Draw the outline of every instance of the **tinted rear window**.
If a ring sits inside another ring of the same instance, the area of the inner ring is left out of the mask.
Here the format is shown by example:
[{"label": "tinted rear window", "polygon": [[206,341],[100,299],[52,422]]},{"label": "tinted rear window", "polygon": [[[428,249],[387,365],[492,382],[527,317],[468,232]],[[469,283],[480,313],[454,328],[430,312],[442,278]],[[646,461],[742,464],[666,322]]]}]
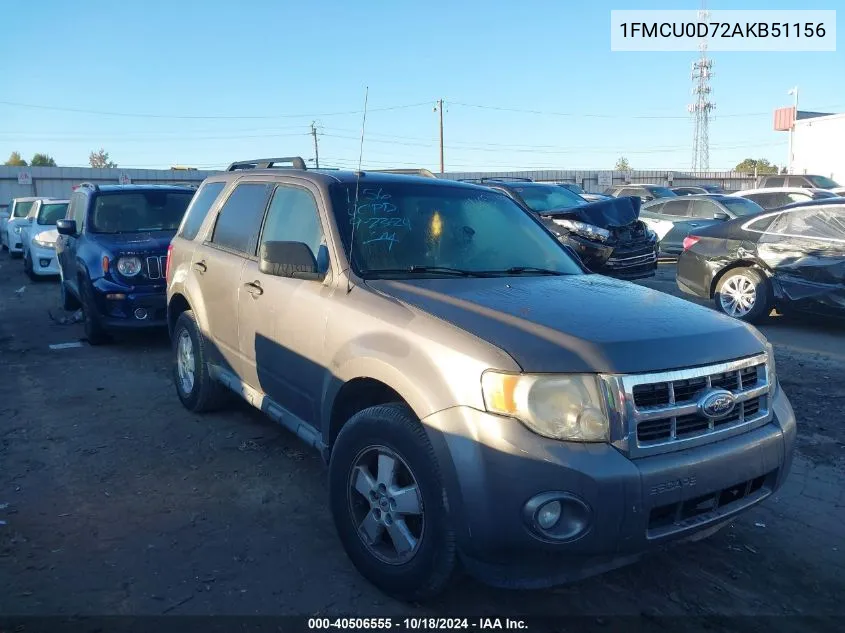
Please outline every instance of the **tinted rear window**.
[{"label": "tinted rear window", "polygon": [[212,238],[212,243],[231,250],[250,255],[255,253],[256,243],[261,224],[270,194],[272,186],[267,183],[244,183],[236,186],[223,205],[218,214]]},{"label": "tinted rear window", "polygon": [[193,192],[151,191],[131,191],[116,193],[100,193],[96,198],[93,210],[90,217],[90,231],[97,233],[122,233],[168,231],[175,231],[181,223],[185,211],[193,196]]},{"label": "tinted rear window", "polygon": [[186,216],[181,229],[180,236],[188,240],[193,240],[197,235],[212,205],[226,184],[222,182],[212,182],[203,185],[194,197],[186,212]]},{"label": "tinted rear window", "polygon": [[648,187],[647,190],[656,198],[672,197],[676,197],[676,194],[668,188],[664,187]]}]

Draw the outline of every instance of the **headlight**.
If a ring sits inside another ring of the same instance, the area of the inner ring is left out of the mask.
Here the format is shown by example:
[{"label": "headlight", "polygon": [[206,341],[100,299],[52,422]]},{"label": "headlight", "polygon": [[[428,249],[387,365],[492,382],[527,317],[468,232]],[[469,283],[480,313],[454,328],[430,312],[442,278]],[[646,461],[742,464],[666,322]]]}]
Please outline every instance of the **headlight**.
[{"label": "headlight", "polygon": [[559,220],[553,220],[555,224],[559,225],[576,234],[590,239],[594,239],[600,241],[605,241],[611,236],[608,230],[586,223],[574,220],[566,219]]},{"label": "headlight", "polygon": [[775,356],[773,346],[768,342],[766,343],[767,355],[766,365],[767,369],[767,377],[769,382],[771,395],[774,395],[779,387],[777,379]]},{"label": "headlight", "polygon": [[489,412],[516,418],[537,434],[557,440],[584,442],[604,442],[609,440],[609,422],[603,405],[597,377],[589,374],[543,375],[520,375],[486,371],[482,376],[482,386],[485,408]]},{"label": "headlight", "polygon": [[137,257],[131,256],[133,257],[122,257],[118,259],[117,265],[117,269],[120,274],[126,277],[132,277],[138,275],[141,271],[141,260]]},{"label": "headlight", "polygon": [[55,242],[50,241],[46,241],[38,237],[33,238],[33,243],[38,246],[42,248],[49,249],[55,249]]}]

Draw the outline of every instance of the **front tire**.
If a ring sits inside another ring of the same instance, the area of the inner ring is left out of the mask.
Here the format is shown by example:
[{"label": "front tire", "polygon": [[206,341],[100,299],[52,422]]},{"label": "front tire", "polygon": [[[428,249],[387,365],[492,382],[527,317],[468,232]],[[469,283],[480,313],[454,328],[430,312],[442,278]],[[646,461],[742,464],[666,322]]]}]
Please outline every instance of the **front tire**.
[{"label": "front tire", "polygon": [[405,405],[396,403],[371,407],[356,414],[341,429],[333,448],[329,468],[330,504],[337,531],[347,554],[360,573],[383,592],[398,599],[412,601],[430,598],[442,592],[453,577],[457,564],[455,539],[447,509],[446,495],[434,452],[421,423]]},{"label": "front tire", "polygon": [[221,408],[226,402],[230,394],[226,387],[214,380],[209,373],[205,338],[198,326],[193,312],[189,310],[179,315],[173,331],[173,340],[174,364],[173,373],[177,394],[184,407],[193,412],[206,412]]},{"label": "front tire", "polygon": [[768,281],[760,272],[752,268],[740,267],[729,271],[719,280],[714,297],[716,307],[722,312],[727,315],[749,323],[756,323],[768,316],[771,311],[772,305],[771,296]]},{"label": "front tire", "polygon": [[39,276],[35,274],[31,257],[28,252],[24,254],[24,259],[23,263],[25,272],[31,281],[35,282],[40,280]]},{"label": "front tire", "polygon": [[104,345],[112,341],[111,337],[105,328],[103,328],[92,297],[90,291],[84,289],[85,281],[80,280],[79,286],[83,295],[81,303],[84,319],[84,332],[89,345],[94,346]]}]

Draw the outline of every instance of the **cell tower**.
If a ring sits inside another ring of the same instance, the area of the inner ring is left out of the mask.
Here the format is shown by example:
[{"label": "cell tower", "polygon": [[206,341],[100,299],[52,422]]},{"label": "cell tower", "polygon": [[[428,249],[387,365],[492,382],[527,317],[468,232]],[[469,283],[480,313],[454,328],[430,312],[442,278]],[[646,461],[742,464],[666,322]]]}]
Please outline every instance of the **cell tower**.
[{"label": "cell tower", "polygon": [[[710,80],[714,75],[713,70],[713,61],[707,57],[707,39],[703,37],[698,47],[702,54],[692,65],[691,78],[694,84],[692,91],[695,102],[688,104],[688,110],[694,117],[693,151],[691,168],[693,172],[709,170],[709,121],[711,113],[715,108],[715,103],[710,101],[711,88]],[[706,3],[702,1],[702,8],[698,12],[699,21],[707,22],[710,14],[706,9]]]}]

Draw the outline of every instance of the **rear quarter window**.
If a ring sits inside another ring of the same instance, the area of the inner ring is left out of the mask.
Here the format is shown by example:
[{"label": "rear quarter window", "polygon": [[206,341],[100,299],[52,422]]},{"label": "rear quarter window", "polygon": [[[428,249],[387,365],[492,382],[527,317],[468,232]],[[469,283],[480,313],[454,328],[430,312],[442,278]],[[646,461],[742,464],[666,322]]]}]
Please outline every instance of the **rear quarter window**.
[{"label": "rear quarter window", "polygon": [[178,235],[187,240],[194,240],[198,233],[211,207],[225,186],[226,182],[211,182],[201,186],[200,190],[196,193],[187,211]]}]

